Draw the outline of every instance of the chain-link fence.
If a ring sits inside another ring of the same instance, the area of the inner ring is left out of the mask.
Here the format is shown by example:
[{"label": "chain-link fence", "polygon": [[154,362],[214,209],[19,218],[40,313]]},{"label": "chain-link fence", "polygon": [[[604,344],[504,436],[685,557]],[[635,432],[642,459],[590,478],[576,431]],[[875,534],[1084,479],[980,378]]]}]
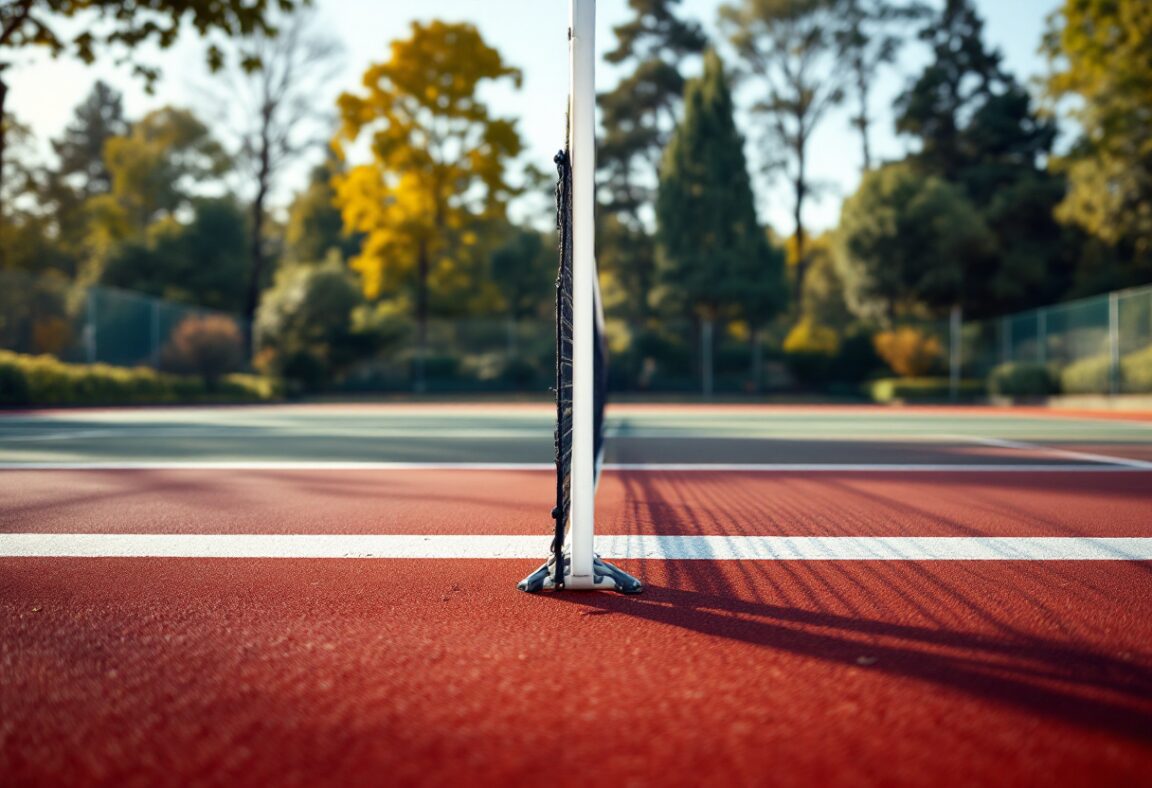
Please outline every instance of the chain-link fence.
[{"label": "chain-link fence", "polygon": [[236,337],[246,336],[244,323],[238,317],[217,311],[173,302],[119,289],[100,286],[81,287],[54,276],[35,277],[19,271],[1,271],[0,276],[0,348],[35,355],[47,354],[68,362],[108,364],[118,366],[140,366],[163,367],[179,331],[191,321],[212,317],[232,323]]},{"label": "chain-link fence", "polygon": [[1044,367],[1051,378],[1053,390],[1067,394],[1095,394],[1152,393],[1152,286],[1106,294],[988,320],[954,324],[952,331],[958,338],[950,355],[952,371],[966,378],[985,379],[1007,365]]}]

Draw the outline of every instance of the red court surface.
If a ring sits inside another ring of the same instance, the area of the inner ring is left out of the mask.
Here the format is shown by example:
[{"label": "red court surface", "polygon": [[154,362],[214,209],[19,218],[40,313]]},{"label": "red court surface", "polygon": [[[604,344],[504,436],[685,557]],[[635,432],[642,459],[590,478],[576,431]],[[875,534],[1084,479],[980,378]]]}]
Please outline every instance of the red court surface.
[{"label": "red court surface", "polygon": [[[663,786],[1152,786],[1152,422],[1146,414],[1063,414],[1030,409],[619,406],[610,410],[607,466],[596,497],[596,527],[603,544],[656,543],[660,552],[604,552],[648,584],[641,596],[570,592],[532,597],[515,586],[546,557],[553,495],[547,405],[388,405],[48,412],[0,419],[0,786],[658,785]],[[861,550],[742,553],[748,543],[775,540],[848,545],[889,540],[886,554]],[[407,557],[356,540],[442,549],[468,541],[471,558]],[[719,537],[731,546],[695,553],[680,545]],[[999,544],[985,553],[965,553],[960,542]],[[228,542],[240,553],[205,553],[203,545]]]},{"label": "red court surface", "polygon": [[639,599],[589,593],[534,597],[511,590],[521,566],[511,561],[50,559],[0,561],[3,685],[3,768],[7,785],[349,785],[579,785],[1141,785],[1152,775],[1152,580],[1146,565],[1131,563],[907,562],[807,563],[624,562],[650,584]]},{"label": "red court surface", "polygon": [[[604,534],[817,535],[844,536],[1051,536],[1138,537],[1152,534],[1152,472],[1050,470],[1042,472],[860,472],[814,473],[606,471],[597,495],[597,530]],[[549,530],[545,503],[554,492],[554,475],[546,471],[434,470],[385,471],[156,469],[152,470],[6,471],[0,533],[130,533],[545,534]]]}]

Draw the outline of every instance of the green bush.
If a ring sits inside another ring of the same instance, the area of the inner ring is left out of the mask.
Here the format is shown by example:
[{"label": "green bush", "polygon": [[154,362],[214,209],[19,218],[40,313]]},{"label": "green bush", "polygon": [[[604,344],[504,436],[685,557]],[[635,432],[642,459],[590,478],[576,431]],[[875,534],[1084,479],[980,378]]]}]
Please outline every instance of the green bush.
[{"label": "green bush", "polygon": [[[896,401],[913,402],[948,402],[951,398],[951,387],[949,378],[888,378],[874,381],[869,386],[871,396],[874,401],[883,403]],[[969,401],[982,397],[985,391],[984,382],[976,380],[960,380],[957,391],[959,400]]]},{"label": "green bush", "polygon": [[1049,395],[1057,391],[1053,377],[1045,365],[1036,363],[1003,363],[994,368],[988,378],[988,392],[993,395],[1023,397],[1036,397]]},{"label": "green bush", "polygon": [[1106,355],[1100,355],[1080,360],[1072,363],[1063,368],[1060,375],[1062,391],[1067,394],[1106,394],[1111,392],[1111,365],[1110,358]]},{"label": "green bush", "polygon": [[257,376],[236,374],[223,376],[210,391],[201,378],[162,373],[146,368],[123,368],[100,364],[86,365],[64,363],[50,356],[28,356],[0,350],[0,405],[142,404],[205,402],[256,402],[278,398],[282,393],[278,381]]},{"label": "green bush", "polygon": [[1152,393],[1152,345],[1142,350],[1127,354],[1121,358],[1122,384],[1122,390],[1128,393]]}]

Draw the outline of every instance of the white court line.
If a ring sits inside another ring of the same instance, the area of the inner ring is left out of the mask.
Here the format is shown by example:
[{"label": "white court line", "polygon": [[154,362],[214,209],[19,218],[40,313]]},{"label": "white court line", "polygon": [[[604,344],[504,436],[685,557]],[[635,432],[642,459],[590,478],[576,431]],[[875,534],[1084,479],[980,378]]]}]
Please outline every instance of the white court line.
[{"label": "white court line", "polygon": [[1057,457],[1126,466],[1139,469],[1152,470],[1152,462],[1143,461],[1120,457],[1062,449],[1028,442],[977,436],[952,435],[946,437],[964,440],[990,446],[1020,450],[1037,451]]},{"label": "white court line", "polygon": [[[0,461],[0,470],[103,471],[175,470],[340,471],[370,470],[379,471],[555,471],[555,463],[477,463],[309,461],[198,461]],[[1106,464],[1101,461],[1090,464],[1055,463],[1037,464],[885,464],[803,463],[604,463],[603,470],[613,472],[758,472],[783,473],[891,473],[944,472],[973,473],[1101,472],[1152,471],[1152,463],[1129,461]]]},{"label": "white court line", "polygon": [[[1032,561],[1103,560],[1152,561],[1152,538],[1026,537],[802,537],[738,536],[605,536],[596,539],[597,553],[608,559],[692,560],[911,561],[990,560]],[[548,554],[548,536],[376,535],[29,534],[0,534],[0,557],[337,558],[462,559],[536,559]]]}]

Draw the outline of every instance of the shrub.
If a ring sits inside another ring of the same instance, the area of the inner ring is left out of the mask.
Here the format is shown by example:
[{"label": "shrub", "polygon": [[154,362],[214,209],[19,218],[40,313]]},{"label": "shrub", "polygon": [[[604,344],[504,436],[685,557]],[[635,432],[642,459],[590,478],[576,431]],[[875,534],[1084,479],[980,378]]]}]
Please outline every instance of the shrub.
[{"label": "shrub", "polygon": [[1055,382],[1046,365],[1035,363],[1004,363],[995,367],[988,377],[988,389],[990,394],[1005,396],[1045,396],[1052,393],[1056,390]]},{"label": "shrub", "polygon": [[1107,355],[1101,355],[1080,360],[1072,363],[1063,368],[1060,376],[1062,391],[1067,394],[1106,394],[1111,392],[1111,361]]},{"label": "shrub", "polygon": [[827,380],[840,345],[838,335],[834,329],[815,323],[811,318],[805,317],[794,326],[784,340],[783,347],[789,368],[799,381],[806,383],[822,383]]},{"label": "shrub", "polygon": [[0,405],[141,404],[217,401],[241,402],[273,399],[281,396],[280,384],[273,380],[250,375],[227,375],[218,380],[215,389],[209,390],[201,378],[162,373],[148,368],[122,368],[99,364],[88,365],[64,363],[50,356],[29,356],[0,350]]},{"label": "shrub", "polygon": [[903,378],[922,378],[941,367],[943,356],[940,340],[934,336],[927,335],[920,329],[906,326],[876,334],[872,340],[877,353],[897,375]]},{"label": "shrub", "polygon": [[[951,386],[949,378],[902,378],[896,379],[888,378],[874,381],[870,384],[869,389],[872,399],[877,402],[903,401],[908,402],[945,402],[951,400]],[[957,391],[958,398],[967,401],[980,398],[984,393],[984,385],[982,381],[974,380],[960,380]]]},{"label": "shrub", "polygon": [[225,315],[210,315],[187,318],[178,325],[161,356],[162,368],[173,372],[199,375],[203,380],[206,388],[213,389],[224,374],[239,370],[244,362],[243,337],[235,321]]},{"label": "shrub", "polygon": [[1129,393],[1152,393],[1152,345],[1142,350],[1127,354],[1121,358],[1122,384],[1122,390]]}]

